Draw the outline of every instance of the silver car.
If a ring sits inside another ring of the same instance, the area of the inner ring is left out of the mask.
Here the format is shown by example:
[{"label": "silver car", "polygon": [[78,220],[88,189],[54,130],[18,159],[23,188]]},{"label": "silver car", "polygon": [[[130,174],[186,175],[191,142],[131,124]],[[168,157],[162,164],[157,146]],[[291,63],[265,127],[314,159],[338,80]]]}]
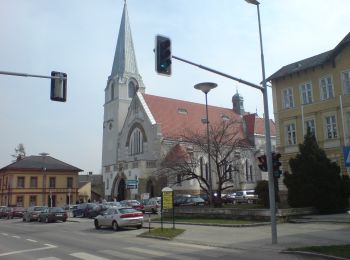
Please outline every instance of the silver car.
[{"label": "silver car", "polygon": [[23,221],[29,222],[33,220],[37,221],[41,212],[48,208],[47,206],[31,206],[33,207],[29,207],[23,214]]},{"label": "silver car", "polygon": [[122,207],[120,208],[116,207],[112,207],[107,210],[107,211],[102,214],[104,215],[99,215],[95,217],[94,224],[96,229],[100,229],[102,226],[105,227],[112,227],[114,231],[116,231],[121,227],[135,227],[139,229],[142,228],[143,222],[143,213],[134,209],[135,208],[127,207]]}]

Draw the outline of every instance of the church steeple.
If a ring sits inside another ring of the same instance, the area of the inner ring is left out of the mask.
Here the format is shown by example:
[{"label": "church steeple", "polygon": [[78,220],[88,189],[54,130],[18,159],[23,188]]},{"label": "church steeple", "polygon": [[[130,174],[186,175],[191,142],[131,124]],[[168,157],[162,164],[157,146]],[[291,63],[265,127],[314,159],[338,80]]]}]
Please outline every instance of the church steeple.
[{"label": "church steeple", "polygon": [[135,54],[131,31],[128,14],[126,0],[124,3],[124,7],[120,25],[117,44],[115,52],[114,60],[112,68],[111,77],[117,76],[122,77],[126,73],[134,74],[139,75],[138,71]]}]

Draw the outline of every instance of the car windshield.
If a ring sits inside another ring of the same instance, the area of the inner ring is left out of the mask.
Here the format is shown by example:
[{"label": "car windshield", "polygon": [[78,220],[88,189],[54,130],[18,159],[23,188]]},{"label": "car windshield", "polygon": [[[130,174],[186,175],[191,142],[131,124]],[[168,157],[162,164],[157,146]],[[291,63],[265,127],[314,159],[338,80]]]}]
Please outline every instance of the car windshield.
[{"label": "car windshield", "polygon": [[129,213],[133,213],[138,211],[132,208],[122,208],[118,210],[120,211],[119,212],[122,214]]},{"label": "car windshield", "polygon": [[242,196],[243,194],[243,192],[236,192],[236,196]]},{"label": "car windshield", "polygon": [[55,208],[50,208],[50,212],[63,212],[64,210],[62,208],[58,207],[53,207]]}]

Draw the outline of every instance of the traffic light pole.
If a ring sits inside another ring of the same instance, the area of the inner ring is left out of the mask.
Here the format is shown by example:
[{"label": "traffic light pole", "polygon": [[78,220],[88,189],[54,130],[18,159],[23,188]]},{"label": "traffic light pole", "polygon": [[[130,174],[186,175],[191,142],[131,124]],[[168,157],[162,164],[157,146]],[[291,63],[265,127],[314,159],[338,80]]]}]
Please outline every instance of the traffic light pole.
[{"label": "traffic light pole", "polygon": [[5,75],[15,76],[30,77],[44,78],[53,79],[61,79],[63,80],[67,78],[56,76],[46,76],[30,74],[22,73],[12,72],[4,71],[0,71],[0,74]]},{"label": "traffic light pole", "polygon": [[228,78],[257,89],[261,90],[263,95],[264,111],[265,131],[266,153],[268,176],[269,195],[270,207],[271,229],[272,244],[277,244],[277,233],[276,214],[275,193],[275,189],[273,173],[272,165],[271,146],[271,139],[270,124],[268,104],[267,87],[265,76],[264,58],[263,53],[261,36],[261,32],[260,23],[259,24],[260,43],[261,51],[261,59],[262,67],[263,83],[262,81],[263,87],[255,84],[232,76],[218,71],[192,62],[172,55],[172,58],[176,59],[183,62],[196,66],[200,68],[214,73]]}]

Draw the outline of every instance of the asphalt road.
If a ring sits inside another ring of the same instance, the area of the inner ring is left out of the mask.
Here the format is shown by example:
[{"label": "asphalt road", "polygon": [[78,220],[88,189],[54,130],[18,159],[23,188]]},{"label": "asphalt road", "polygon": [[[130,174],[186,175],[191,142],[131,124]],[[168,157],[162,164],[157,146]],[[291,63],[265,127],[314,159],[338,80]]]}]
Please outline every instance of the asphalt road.
[{"label": "asphalt road", "polygon": [[146,238],[137,237],[137,235],[148,229],[139,230],[130,228],[115,232],[110,229],[94,230],[92,219],[82,219],[78,222],[52,223],[47,224],[35,222],[28,223],[18,219],[6,220],[0,219],[0,259],[5,260],[24,260],[39,259],[43,260],[74,259],[98,260],[115,259],[141,260],[144,259],[177,259],[186,260],[207,259],[312,259],[300,256],[280,254],[278,251],[262,249],[254,251],[193,244],[188,242],[174,241],[168,241]]}]

